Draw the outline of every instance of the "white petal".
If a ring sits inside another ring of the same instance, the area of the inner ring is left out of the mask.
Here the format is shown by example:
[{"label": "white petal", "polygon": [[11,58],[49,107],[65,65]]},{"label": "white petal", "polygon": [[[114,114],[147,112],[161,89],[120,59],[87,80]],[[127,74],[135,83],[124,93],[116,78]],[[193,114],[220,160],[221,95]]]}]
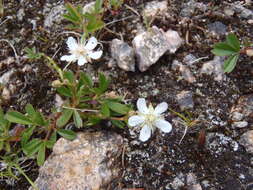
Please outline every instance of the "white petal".
[{"label": "white petal", "polygon": [[85,64],[86,62],[87,64],[87,59],[85,57],[81,56],[82,57],[79,57],[78,61],[78,65],[81,66]]},{"label": "white petal", "polygon": [[88,41],[86,45],[85,44],[85,49],[89,50],[93,50],[97,45],[97,39],[95,37],[91,37]]},{"label": "white petal", "polygon": [[151,134],[151,129],[148,125],[144,125],[141,130],[140,133],[139,139],[144,142],[148,140],[150,138]]},{"label": "white petal", "polygon": [[156,127],[163,131],[165,133],[169,133],[172,129],[172,125],[168,122],[165,120],[160,119],[160,120],[155,121],[155,123],[154,123]]},{"label": "white petal", "polygon": [[90,51],[88,54],[89,57],[93,59],[99,59],[102,55],[103,51],[101,50],[97,51]]},{"label": "white petal", "polygon": [[165,102],[161,102],[163,103],[158,104],[155,109],[154,113],[158,115],[159,115],[163,113],[168,109],[168,104]]},{"label": "white petal", "polygon": [[132,127],[136,126],[143,123],[145,120],[145,118],[141,116],[135,115],[133,116],[131,116],[128,120],[128,125]]},{"label": "white petal", "polygon": [[149,110],[148,110],[145,99],[143,98],[139,98],[137,101],[137,107],[139,112],[145,114],[147,114]]},{"label": "white petal", "polygon": [[78,46],[77,42],[76,41],[73,37],[70,37],[68,38],[66,43],[67,43],[69,49],[71,50],[75,50]]},{"label": "white petal", "polygon": [[61,57],[60,60],[63,61],[72,62],[76,61],[76,57],[73,55],[65,55]]}]

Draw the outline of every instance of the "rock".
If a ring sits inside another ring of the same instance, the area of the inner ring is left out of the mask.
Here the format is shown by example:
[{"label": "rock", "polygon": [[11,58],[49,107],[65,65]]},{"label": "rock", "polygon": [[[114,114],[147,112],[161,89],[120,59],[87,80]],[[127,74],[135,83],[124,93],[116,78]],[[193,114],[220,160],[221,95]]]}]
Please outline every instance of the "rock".
[{"label": "rock", "polygon": [[233,16],[235,12],[231,7],[225,7],[224,10],[225,15],[229,16]]},{"label": "rock", "polygon": [[113,58],[115,59],[118,66],[122,69],[126,71],[135,71],[135,66],[134,51],[132,47],[131,47],[126,43],[120,40],[116,39],[113,39],[111,43],[110,49],[112,57]]},{"label": "rock", "polygon": [[235,111],[231,113],[230,116],[233,121],[241,121],[243,119],[244,115],[239,112]]},{"label": "rock", "polygon": [[188,173],[186,178],[187,184],[188,186],[192,185],[197,184],[197,178],[195,174],[193,173],[189,173],[189,175]]},{"label": "rock", "polygon": [[253,11],[244,7],[242,6],[244,5],[239,4],[235,4],[233,7],[234,11],[238,14],[239,14],[239,17],[246,19],[253,19]]},{"label": "rock", "polygon": [[202,190],[202,188],[200,184],[196,184],[194,185],[188,186],[187,190]]},{"label": "rock", "polygon": [[242,135],[239,142],[246,150],[248,152],[252,154],[253,154],[253,130],[251,130],[247,132]]},{"label": "rock", "polygon": [[185,56],[183,60],[184,63],[190,66],[192,66],[197,58],[192,54],[189,54]]},{"label": "rock", "polygon": [[60,24],[63,19],[62,15],[65,11],[65,9],[64,5],[61,4],[56,6],[52,8],[51,8],[50,12],[46,15],[45,14],[44,27],[46,28],[50,28],[54,27],[55,24]]},{"label": "rock", "polygon": [[194,107],[194,104],[192,96],[192,92],[190,91],[183,91],[179,93],[176,98],[181,110],[184,111],[182,110],[190,109]]},{"label": "rock", "polygon": [[0,78],[0,84],[5,85],[7,85],[11,77],[16,71],[13,69],[12,69],[9,71],[4,73]]},{"label": "rock", "polygon": [[148,2],[145,6],[144,10],[142,12],[142,16],[148,18],[152,19],[153,18],[158,15],[165,15],[168,10],[168,2],[165,0],[163,1],[154,1]]},{"label": "rock", "polygon": [[180,70],[181,73],[183,78],[187,81],[187,82],[192,83],[196,82],[196,78],[195,78],[190,70],[187,66],[183,65],[181,65],[179,70]]},{"label": "rock", "polygon": [[19,9],[17,13],[17,17],[19,21],[22,21],[25,15],[25,13],[24,8],[20,8],[22,9]]},{"label": "rock", "polygon": [[192,0],[188,1],[189,2],[183,4],[182,9],[180,13],[180,16],[185,17],[190,17],[194,14],[196,10],[199,10],[203,12],[207,11],[208,7],[209,6],[207,6],[203,3],[199,3],[194,0]]},{"label": "rock", "polygon": [[135,37],[132,42],[133,44],[138,61],[138,66],[140,71],[143,72],[147,70],[151,65],[155,64],[162,55],[168,50],[169,50],[169,45],[162,29],[160,29],[155,26],[154,26],[149,30],[151,31],[147,31],[143,32]]},{"label": "rock", "polygon": [[232,123],[232,127],[235,128],[244,128],[248,126],[248,122],[246,121],[240,121]]},{"label": "rock", "polygon": [[200,71],[201,74],[214,75],[214,80],[217,81],[222,81],[225,77],[224,71],[223,70],[224,58],[219,56],[215,56],[213,60],[206,62],[202,65],[202,67]]},{"label": "rock", "polygon": [[9,89],[5,87],[4,87],[2,92],[2,96],[3,100],[7,101],[11,100],[10,99],[11,94]]},{"label": "rock", "polygon": [[91,2],[87,4],[83,7],[83,13],[89,13],[93,11],[94,7],[96,2],[94,1],[92,2]]},{"label": "rock", "polygon": [[63,138],[59,139],[54,146],[53,152],[39,170],[39,176],[35,183],[42,190],[85,190],[83,189],[92,190],[100,190],[107,189],[106,185],[119,176],[120,171],[119,162],[117,159],[121,153],[123,145],[123,138],[115,133],[109,132],[87,132],[85,133],[79,133],[76,139],[72,141],[67,140]]},{"label": "rock", "polygon": [[172,183],[172,187],[175,189],[179,189],[185,185],[184,182],[184,176],[181,172],[176,178],[175,177]]},{"label": "rock", "polygon": [[229,151],[232,149],[233,151],[237,151],[239,147],[238,143],[235,141],[230,137],[223,135],[225,134],[217,133],[207,133],[206,138],[206,148],[213,154],[217,157],[224,153],[224,152]]},{"label": "rock", "polygon": [[225,35],[227,30],[227,26],[222,23],[218,21],[215,22],[210,24],[208,24],[208,30],[214,35]]},{"label": "rock", "polygon": [[243,115],[244,118],[247,117],[250,119],[251,118],[253,118],[253,94],[248,94],[250,95],[245,95],[240,97],[236,105],[234,105],[231,109],[230,113],[231,117],[233,116],[234,112],[237,112]]},{"label": "rock", "polygon": [[182,45],[184,41],[183,40],[179,35],[177,31],[172,30],[168,30],[165,34],[165,36],[168,42],[169,48],[169,52],[173,54],[174,53],[176,52],[178,48]]}]

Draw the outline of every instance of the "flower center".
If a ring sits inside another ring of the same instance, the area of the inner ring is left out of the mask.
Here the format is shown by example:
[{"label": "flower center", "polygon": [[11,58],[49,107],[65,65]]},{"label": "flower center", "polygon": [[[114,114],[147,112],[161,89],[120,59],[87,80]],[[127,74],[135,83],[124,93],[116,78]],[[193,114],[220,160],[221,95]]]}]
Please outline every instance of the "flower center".
[{"label": "flower center", "polygon": [[87,57],[87,52],[83,46],[82,45],[78,45],[78,47],[74,50],[72,51],[74,52],[70,52],[73,54],[77,56],[78,57],[82,56]]}]

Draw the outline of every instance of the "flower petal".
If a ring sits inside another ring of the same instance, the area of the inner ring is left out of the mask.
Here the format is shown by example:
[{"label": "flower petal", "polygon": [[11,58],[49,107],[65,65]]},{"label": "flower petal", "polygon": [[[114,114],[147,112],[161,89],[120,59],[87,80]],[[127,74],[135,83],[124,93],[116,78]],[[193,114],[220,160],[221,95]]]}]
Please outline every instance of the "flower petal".
[{"label": "flower petal", "polygon": [[154,112],[156,115],[159,115],[165,112],[168,108],[168,104],[165,102],[161,102],[163,103],[158,104],[155,109]]},{"label": "flower petal", "polygon": [[67,40],[67,42],[66,42],[68,46],[69,50],[75,50],[78,46],[77,42],[76,41],[73,37],[69,37]]},{"label": "flower petal", "polygon": [[128,125],[132,127],[136,126],[143,123],[145,120],[146,119],[142,116],[134,115],[135,116],[131,116],[128,120]]},{"label": "flower petal", "polygon": [[86,58],[84,56],[80,56],[78,59],[78,65],[81,66],[88,62]]},{"label": "flower petal", "polygon": [[139,98],[137,101],[137,107],[139,112],[143,114],[147,114],[149,111],[147,107],[146,102],[144,98]]},{"label": "flower petal", "polygon": [[144,125],[141,130],[140,133],[139,140],[140,140],[144,142],[148,140],[150,138],[151,134],[151,129],[148,125]]},{"label": "flower petal", "polygon": [[95,37],[91,37],[88,41],[86,45],[85,44],[85,49],[90,50],[92,50],[97,46],[98,42],[97,44],[97,39]]},{"label": "flower petal", "polygon": [[104,51],[100,50],[98,51],[92,51],[88,52],[88,56],[91,58],[96,60],[97,59],[98,59],[102,56],[103,52]]},{"label": "flower petal", "polygon": [[169,133],[172,129],[172,125],[168,122],[165,120],[160,119],[160,120],[155,121],[154,125],[165,133]]},{"label": "flower petal", "polygon": [[63,61],[72,62],[76,61],[76,57],[73,55],[65,55],[61,57],[60,60]]}]

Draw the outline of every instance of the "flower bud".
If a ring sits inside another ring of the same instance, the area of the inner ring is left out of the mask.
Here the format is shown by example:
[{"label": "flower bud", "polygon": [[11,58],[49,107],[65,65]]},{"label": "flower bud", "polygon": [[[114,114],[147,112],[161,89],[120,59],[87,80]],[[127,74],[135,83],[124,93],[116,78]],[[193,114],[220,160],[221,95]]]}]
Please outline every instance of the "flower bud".
[{"label": "flower bud", "polygon": [[55,80],[52,82],[52,86],[55,87],[61,87],[62,85],[62,84],[59,80]]},{"label": "flower bud", "polygon": [[247,49],[246,52],[247,55],[251,57],[253,56],[253,49]]}]

